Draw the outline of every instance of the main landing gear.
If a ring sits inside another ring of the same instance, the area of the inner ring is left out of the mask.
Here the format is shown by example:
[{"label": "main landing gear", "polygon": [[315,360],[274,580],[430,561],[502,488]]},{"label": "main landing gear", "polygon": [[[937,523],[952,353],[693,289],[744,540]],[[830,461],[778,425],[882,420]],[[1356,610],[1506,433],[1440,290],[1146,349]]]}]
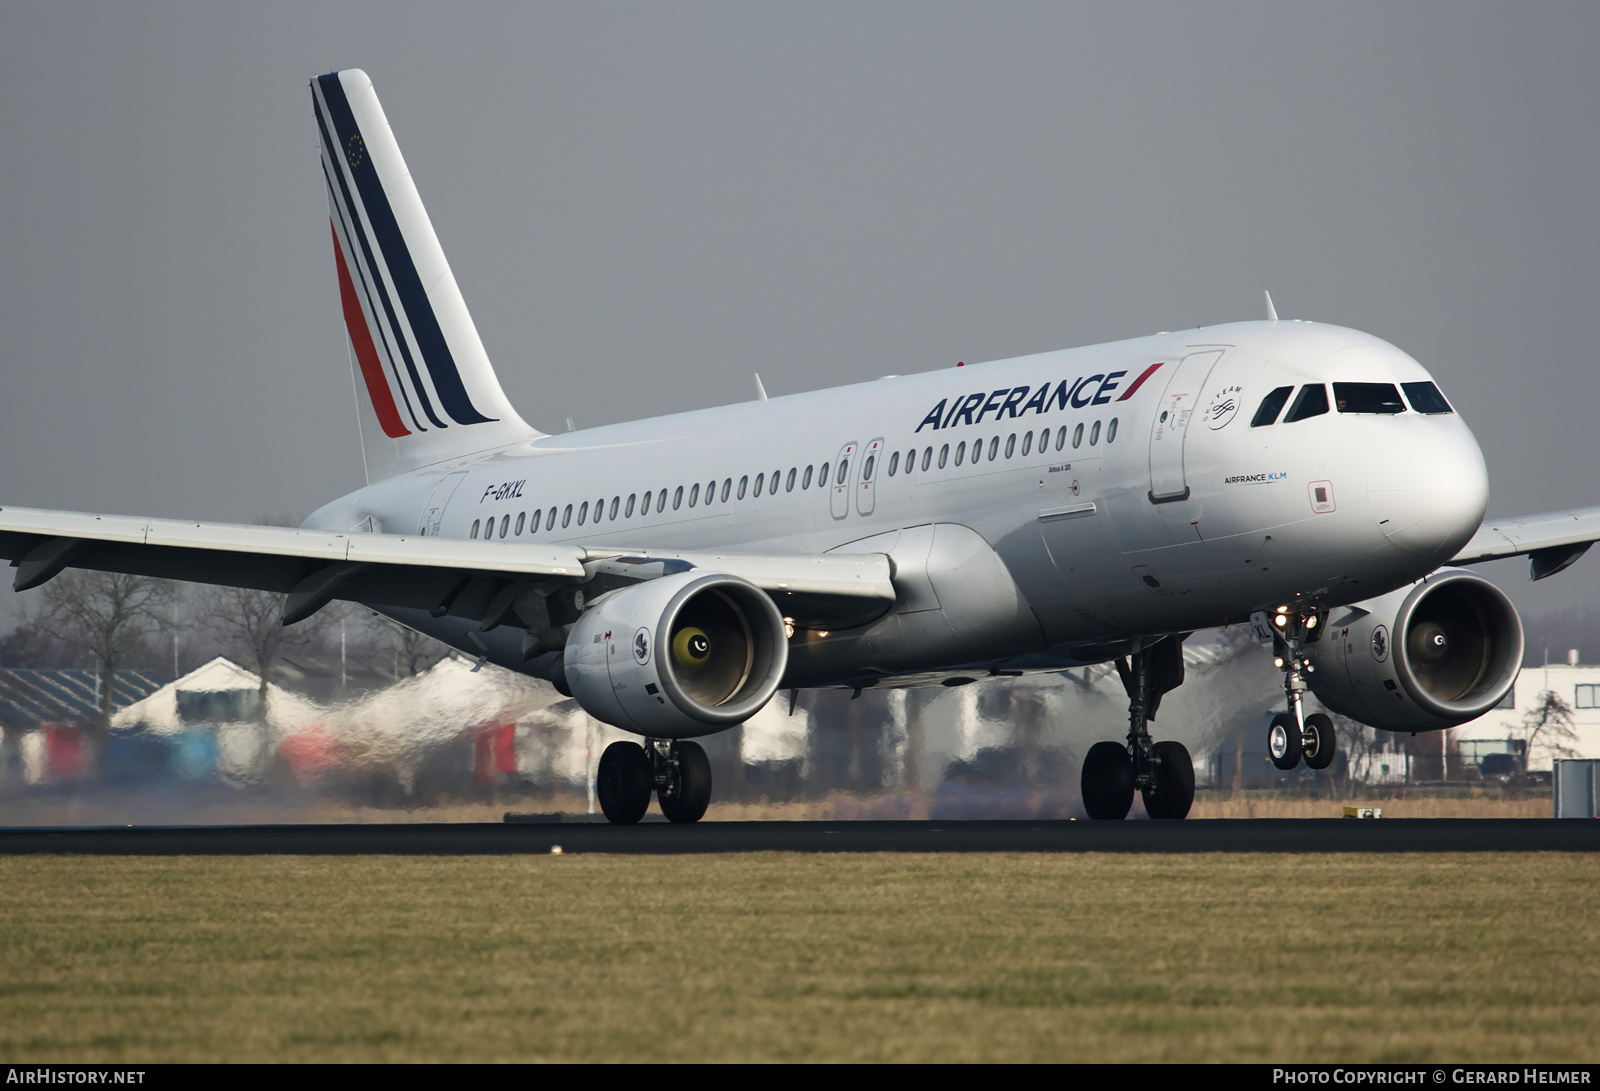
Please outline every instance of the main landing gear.
[{"label": "main landing gear", "polygon": [[603,753],[598,766],[596,793],[603,813],[613,824],[635,824],[644,816],[654,791],[664,815],[673,823],[694,823],[706,812],[711,792],[711,767],[703,748],[694,742],[648,739],[645,746],[623,741],[612,743]]},{"label": "main landing gear", "polygon": [[1130,727],[1126,744],[1103,740],[1090,748],[1083,765],[1081,783],[1084,804],[1091,819],[1126,819],[1136,789],[1141,793],[1148,815],[1154,819],[1181,819],[1186,817],[1193,803],[1195,776],[1188,749],[1176,741],[1153,742],[1146,725],[1153,720],[1162,696],[1183,682],[1182,638],[1169,636],[1148,648],[1116,663],[1130,700]]},{"label": "main landing gear", "polygon": [[1275,768],[1286,771],[1296,768],[1303,758],[1308,767],[1315,770],[1327,769],[1332,763],[1336,752],[1336,736],[1331,718],[1321,713],[1305,714],[1302,696],[1308,687],[1305,676],[1313,670],[1303,646],[1318,635],[1319,614],[1312,612],[1301,615],[1280,610],[1273,618],[1275,664],[1283,671],[1288,712],[1276,715],[1269,728],[1268,749]]}]

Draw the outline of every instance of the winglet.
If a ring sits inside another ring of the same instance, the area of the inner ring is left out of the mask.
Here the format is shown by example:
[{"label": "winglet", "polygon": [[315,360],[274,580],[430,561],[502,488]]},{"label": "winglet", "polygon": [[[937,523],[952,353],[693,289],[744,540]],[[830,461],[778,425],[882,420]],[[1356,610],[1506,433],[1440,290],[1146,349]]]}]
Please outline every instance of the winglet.
[{"label": "winglet", "polygon": [[1270,291],[1264,289],[1264,296],[1267,315],[1267,320],[1275,323],[1279,320],[1270,295]]},{"label": "winglet", "polygon": [[760,377],[758,373],[753,373],[759,401],[764,402],[768,401],[768,396]]}]

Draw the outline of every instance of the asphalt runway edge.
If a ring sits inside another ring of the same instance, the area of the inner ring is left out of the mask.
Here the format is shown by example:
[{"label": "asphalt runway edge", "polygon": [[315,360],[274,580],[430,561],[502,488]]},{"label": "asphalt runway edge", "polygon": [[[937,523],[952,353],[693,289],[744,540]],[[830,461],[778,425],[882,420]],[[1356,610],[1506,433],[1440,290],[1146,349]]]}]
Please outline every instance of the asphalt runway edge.
[{"label": "asphalt runway edge", "polygon": [[769,852],[910,853],[987,852],[1205,853],[1600,852],[1600,821],[1541,819],[1213,819],[1172,822],[1101,822],[1048,820],[785,822],[704,822],[686,827],[660,823],[616,827],[606,823],[358,824],[218,826],[0,827],[0,854],[165,855],[494,855],[573,853],[648,855]]}]

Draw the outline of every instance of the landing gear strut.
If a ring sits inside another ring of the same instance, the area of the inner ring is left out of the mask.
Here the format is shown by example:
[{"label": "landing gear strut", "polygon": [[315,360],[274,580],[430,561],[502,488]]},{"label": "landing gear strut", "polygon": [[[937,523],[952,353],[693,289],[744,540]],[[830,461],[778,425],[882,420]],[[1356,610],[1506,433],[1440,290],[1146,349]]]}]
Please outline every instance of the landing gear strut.
[{"label": "landing gear strut", "polygon": [[1186,817],[1192,805],[1195,781],[1191,758],[1185,746],[1175,741],[1153,742],[1146,725],[1153,720],[1162,696],[1183,682],[1181,637],[1169,636],[1150,647],[1116,663],[1129,698],[1129,730],[1125,745],[1108,741],[1096,743],[1085,757],[1081,781],[1084,804],[1090,819],[1124,819],[1130,809],[1135,788],[1141,793],[1148,815],[1154,819],[1180,819]]},{"label": "landing gear strut", "polygon": [[1303,696],[1308,687],[1306,676],[1313,670],[1303,646],[1317,635],[1321,617],[1315,610],[1301,615],[1282,610],[1273,618],[1275,664],[1284,672],[1284,688],[1288,710],[1275,716],[1269,729],[1268,746],[1271,759],[1276,768],[1287,771],[1296,768],[1303,757],[1307,766],[1315,770],[1326,769],[1333,763],[1336,750],[1336,736],[1331,718],[1321,713],[1305,714]]},{"label": "landing gear strut", "polygon": [[649,739],[644,747],[632,742],[616,742],[607,747],[600,760],[596,785],[598,800],[607,820],[615,824],[635,824],[644,816],[654,791],[664,815],[673,823],[694,823],[704,815],[710,799],[712,778],[710,764],[703,748],[694,742]]}]

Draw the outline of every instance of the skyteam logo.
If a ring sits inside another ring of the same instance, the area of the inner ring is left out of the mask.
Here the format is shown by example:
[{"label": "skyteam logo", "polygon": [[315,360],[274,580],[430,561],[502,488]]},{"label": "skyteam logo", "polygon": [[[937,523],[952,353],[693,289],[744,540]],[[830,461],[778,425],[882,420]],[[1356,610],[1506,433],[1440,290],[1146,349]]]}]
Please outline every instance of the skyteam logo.
[{"label": "skyteam logo", "polygon": [[1219,392],[1214,396],[1205,413],[1205,419],[1208,429],[1219,430],[1227,426],[1237,414],[1239,407],[1239,398],[1242,392],[1242,386],[1230,386]]},{"label": "skyteam logo", "polygon": [[1164,363],[1155,363],[1147,367],[1130,384],[1122,385],[1127,370],[1095,374],[1070,381],[1062,380],[1053,386],[1049,381],[1037,387],[1023,386],[959,395],[951,399],[943,399],[929,411],[914,431],[918,432],[929,426],[936,430],[962,425],[981,425],[992,412],[994,421],[1069,408],[1082,409],[1089,406],[1125,401],[1132,397]]},{"label": "skyteam logo", "polygon": [[633,639],[632,647],[634,658],[639,665],[646,665],[649,661],[651,643],[649,629],[641,626],[637,631]]}]

